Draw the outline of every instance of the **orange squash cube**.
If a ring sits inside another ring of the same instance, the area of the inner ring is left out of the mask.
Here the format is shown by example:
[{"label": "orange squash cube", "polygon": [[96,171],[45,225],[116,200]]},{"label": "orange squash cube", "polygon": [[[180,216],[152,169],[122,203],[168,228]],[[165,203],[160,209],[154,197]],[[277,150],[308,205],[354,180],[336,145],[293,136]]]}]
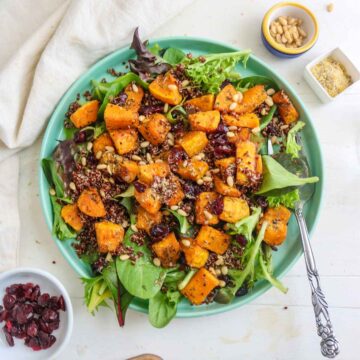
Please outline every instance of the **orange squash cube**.
[{"label": "orange squash cube", "polygon": [[77,201],[77,205],[80,211],[87,215],[91,217],[103,217],[106,215],[106,211],[104,205],[100,196],[96,188],[89,188],[84,190],[80,195]]},{"label": "orange squash cube", "polygon": [[249,207],[247,203],[244,199],[240,198],[225,196],[223,200],[224,202],[224,207],[222,212],[219,216],[220,219],[229,223],[235,223],[240,220],[250,215],[250,211]]},{"label": "orange squash cube", "polygon": [[123,155],[133,151],[138,148],[138,134],[136,130],[134,129],[129,129],[125,130],[113,130],[109,131],[111,137],[113,141],[118,154]]},{"label": "orange squash cube", "polygon": [[134,194],[135,198],[138,202],[145,210],[151,214],[155,214],[156,213],[160,210],[161,206],[161,200],[159,194],[156,193],[153,189],[149,187],[143,192],[138,192],[135,188]]},{"label": "orange squash cube", "polygon": [[262,158],[261,155],[257,154],[256,157],[256,163],[255,170],[258,174],[262,174],[263,170]]},{"label": "orange squash cube", "polygon": [[186,101],[184,105],[190,105],[195,108],[199,111],[209,111],[213,109],[214,103],[215,98],[213,94],[208,94],[195,98],[191,99],[187,101]]},{"label": "orange squash cube", "polygon": [[176,205],[180,202],[182,201],[185,196],[180,182],[178,178],[174,175],[173,175],[169,177],[169,185],[167,188],[166,192],[163,197],[163,200],[166,205],[172,207],[170,206]]},{"label": "orange squash cube", "polygon": [[224,123],[228,126],[232,126],[248,128],[256,128],[260,126],[260,120],[258,116],[254,113],[247,113],[235,116],[229,115],[227,114],[223,116]]},{"label": "orange squash cube", "polygon": [[93,152],[96,157],[96,155],[97,153],[106,151],[105,150],[105,148],[109,146],[114,147],[114,145],[109,133],[103,133],[103,134],[96,138],[93,143]]},{"label": "orange squash cube", "polygon": [[76,204],[69,204],[62,207],[61,212],[61,216],[65,222],[66,223],[72,227],[77,232],[81,230],[83,226],[83,222],[79,214],[79,210]]},{"label": "orange squash cube", "polygon": [[[233,103],[237,103],[238,102],[234,101],[234,97],[238,92],[232,84],[228,84],[222,89],[221,90],[216,97],[215,101],[214,108],[222,112],[230,112],[230,107]],[[236,112],[236,108],[231,110]]]},{"label": "orange squash cube", "polygon": [[273,99],[274,103],[278,105],[278,111],[280,116],[285,123],[285,124],[289,124],[298,120],[299,118],[299,114],[295,107],[293,105],[288,96],[284,91],[285,90],[281,90],[279,91],[273,95]]},{"label": "orange squash cube", "polygon": [[199,268],[203,267],[206,263],[208,259],[209,255],[209,253],[207,250],[202,248],[198,245],[197,245],[193,239],[185,239],[190,241],[190,246],[185,246],[181,241],[180,244],[181,248],[185,256],[186,263],[191,267],[195,268]]},{"label": "orange squash cube", "polygon": [[250,113],[252,112],[265,101],[268,95],[267,94],[264,86],[262,85],[257,85],[244,92],[242,101],[237,107],[235,111],[237,113]]},{"label": "orange squash cube", "polygon": [[215,162],[216,167],[219,168],[220,172],[221,175],[223,179],[227,179],[227,176],[230,175],[234,174],[236,169],[235,158],[236,157],[227,157],[229,158],[225,158],[217,160]]},{"label": "orange squash cube", "polygon": [[206,161],[198,160],[188,160],[185,162],[180,162],[178,166],[177,172],[182,178],[191,180],[196,181],[200,179],[205,175],[209,168],[208,164]]},{"label": "orange squash cube", "polygon": [[192,114],[189,115],[189,122],[191,126],[191,129],[197,131],[212,132],[216,130],[220,122],[220,114],[218,110],[210,110],[212,111],[199,112]]},{"label": "orange squash cube", "polygon": [[246,141],[242,142],[238,142],[236,145],[236,159],[237,167],[236,178],[236,182],[241,185],[244,185],[248,183],[248,178],[246,172],[250,171],[255,172],[256,170],[256,154],[257,150],[256,148],[256,144],[250,141]]},{"label": "orange squash cube", "polygon": [[191,131],[187,133],[179,140],[179,143],[185,151],[189,157],[196,155],[204,150],[208,143],[208,140],[206,136],[206,133],[201,131]]},{"label": "orange squash cube", "polygon": [[230,242],[230,236],[208,225],[201,226],[201,228],[195,240],[198,245],[209,250],[221,255],[225,253],[229,246]]},{"label": "orange squash cube", "polygon": [[121,225],[117,224],[107,221],[104,221],[95,223],[95,227],[96,237],[98,245],[98,249],[100,253],[106,253],[115,251],[123,240],[124,236],[124,230]]},{"label": "orange squash cube", "polygon": [[99,108],[99,103],[97,100],[93,100],[86,103],[79,108],[72,114],[71,113],[70,119],[76,128],[81,128],[89,125],[95,122],[96,122]]},{"label": "orange squash cube", "polygon": [[137,127],[139,123],[138,116],[137,112],[132,111],[120,106],[109,103],[106,107],[104,113],[104,119],[107,129],[109,130],[127,129],[131,127]]},{"label": "orange squash cube", "polygon": [[168,72],[164,75],[158,75],[154,81],[149,85],[149,90],[152,95],[157,99],[171,105],[177,105],[181,103],[182,97],[179,91],[177,81],[172,74]]},{"label": "orange squash cube", "polygon": [[139,131],[145,139],[154,145],[158,145],[163,143],[166,139],[167,135],[171,129],[171,125],[164,115],[158,113],[154,113],[156,114],[149,115],[141,124],[138,128]]},{"label": "orange squash cube", "polygon": [[187,297],[190,302],[195,305],[199,305],[203,303],[212,290],[219,285],[219,280],[206,269],[202,267],[191,279],[185,288],[181,291],[184,296]]},{"label": "orange squash cube", "polygon": [[153,225],[161,223],[162,217],[162,212],[158,211],[157,213],[152,214],[148,212],[143,208],[140,206],[138,206],[137,213],[137,219],[136,226],[139,230],[143,230],[147,232],[149,234],[151,229]]},{"label": "orange squash cube", "polygon": [[[135,84],[130,84],[125,88],[124,92],[127,96],[124,107],[128,110],[132,111],[136,113],[139,111],[144,94],[144,91],[141,86],[139,86]],[[133,90],[135,89],[136,91]]]},{"label": "orange squash cube", "polygon": [[176,238],[175,234],[172,232],[160,241],[157,242],[152,245],[152,248],[156,255],[160,259],[162,267],[172,267],[176,265],[176,263],[180,256],[180,245]]},{"label": "orange squash cube", "polygon": [[195,204],[196,223],[199,224],[203,224],[214,225],[218,223],[219,219],[217,215],[211,213],[210,204],[218,198],[218,194],[214,192],[202,192],[197,196]]},{"label": "orange squash cube", "polygon": [[149,185],[154,181],[154,176],[161,177],[165,177],[169,175],[170,171],[169,165],[165,162],[161,162],[163,163],[157,163],[142,165],[139,166],[139,170],[138,179],[142,182]]},{"label": "orange squash cube", "polygon": [[234,186],[230,187],[227,183],[223,182],[218,176],[214,176],[214,178],[213,179],[216,192],[222,195],[227,196],[235,197],[239,197],[241,196],[241,192]]},{"label": "orange squash cube", "polygon": [[128,183],[132,183],[136,178],[139,172],[139,166],[137,162],[123,158],[123,159],[119,160],[118,165],[116,169],[116,175],[117,175],[124,181]]}]

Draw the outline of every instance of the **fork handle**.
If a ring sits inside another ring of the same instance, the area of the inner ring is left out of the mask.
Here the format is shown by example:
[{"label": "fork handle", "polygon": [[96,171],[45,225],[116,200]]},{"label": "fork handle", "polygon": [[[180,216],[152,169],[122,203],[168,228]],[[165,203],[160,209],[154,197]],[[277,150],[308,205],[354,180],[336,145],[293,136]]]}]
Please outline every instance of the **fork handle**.
[{"label": "fork handle", "polygon": [[298,206],[295,210],[296,218],[300,229],[300,233],[303,247],[307,273],[311,289],[312,297],[312,302],[314,310],[318,335],[322,338],[321,343],[321,351],[323,356],[330,358],[336,357],[339,353],[339,346],[336,337],[334,336],[331,322],[328,310],[328,305],[321,289],[319,275],[316,267],[314,255],[310,244],[308,231],[303,214],[302,206]]}]

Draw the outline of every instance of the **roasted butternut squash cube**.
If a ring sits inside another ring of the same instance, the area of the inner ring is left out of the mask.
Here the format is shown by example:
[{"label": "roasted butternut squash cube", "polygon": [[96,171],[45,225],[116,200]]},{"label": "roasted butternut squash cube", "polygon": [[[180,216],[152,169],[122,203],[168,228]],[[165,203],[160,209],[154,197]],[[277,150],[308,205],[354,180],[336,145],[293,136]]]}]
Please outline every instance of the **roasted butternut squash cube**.
[{"label": "roasted butternut squash cube", "polygon": [[73,228],[77,232],[81,230],[83,226],[83,222],[79,214],[79,210],[76,204],[69,204],[62,207],[61,211],[61,215],[64,221]]},{"label": "roasted butternut squash cube", "polygon": [[158,113],[154,113],[156,114],[149,115],[141,124],[138,128],[139,132],[141,133],[144,138],[154,145],[162,144],[166,139],[167,135],[171,129],[171,125],[164,115]]},{"label": "roasted butternut squash cube", "polygon": [[94,155],[95,155],[100,152],[104,152],[106,147],[110,147],[108,146],[114,147],[114,145],[109,133],[104,133],[94,140],[93,145],[93,151]]},{"label": "roasted butternut squash cube", "polygon": [[202,192],[197,196],[195,204],[196,222],[198,224],[205,224],[212,225],[216,224],[220,221],[219,220],[218,216],[212,213],[211,210],[211,203],[216,200],[219,196],[217,193],[213,192]]},{"label": "roasted butternut squash cube", "polygon": [[256,163],[255,170],[258,174],[262,174],[263,172],[263,168],[262,159],[261,155],[257,154],[256,157]]},{"label": "roasted butternut squash cube", "polygon": [[110,130],[109,132],[114,144],[118,154],[123,155],[133,151],[138,148],[138,134],[136,130],[134,129],[127,129],[125,130]]},{"label": "roasted butternut squash cube", "polygon": [[230,236],[208,225],[201,226],[201,228],[196,238],[196,243],[200,246],[214,252],[218,254],[224,254],[228,248],[230,243]]},{"label": "roasted butternut squash cube", "polygon": [[[239,104],[235,101],[234,100],[234,96],[236,96],[238,92],[232,84],[228,84],[222,89],[221,90],[216,97],[215,101],[214,108],[222,112],[229,112],[230,110],[230,106],[234,103]],[[232,109],[232,111],[236,111],[236,109]]]},{"label": "roasted butternut squash cube", "polygon": [[208,94],[195,98],[191,99],[185,102],[184,106],[190,105],[195,108],[199,111],[209,111],[213,109],[214,103],[215,98],[213,94]]},{"label": "roasted butternut squash cube", "polygon": [[180,244],[181,248],[185,256],[186,263],[191,267],[197,268],[201,268],[205,265],[207,261],[209,256],[209,252],[207,250],[202,248],[198,245],[197,245],[193,239],[186,239],[186,240],[190,241],[190,246],[185,246],[181,241]]},{"label": "roasted butternut squash cube", "polygon": [[140,192],[135,189],[134,194],[135,198],[138,202],[145,210],[151,214],[155,214],[156,213],[160,210],[161,206],[161,200],[159,194],[157,194],[151,187],[147,187],[144,192]]},{"label": "roasted butternut squash cube", "polygon": [[271,246],[276,246],[280,245],[285,241],[287,234],[287,224],[291,216],[291,212],[284,206],[280,205],[280,206],[273,208],[268,208],[263,216],[260,220],[257,226],[257,230],[259,231],[264,221],[268,221],[268,225],[266,229],[264,238],[264,242]]},{"label": "roasted butternut squash cube", "polygon": [[132,183],[136,178],[139,172],[139,166],[137,162],[124,158],[118,161],[118,165],[116,168],[116,175],[117,175],[124,181],[128,183]]},{"label": "roasted butternut squash cube", "polygon": [[267,94],[263,85],[256,85],[243,93],[243,99],[241,103],[236,107],[235,112],[240,114],[245,113],[250,113],[252,112],[265,101],[268,95]]},{"label": "roasted butternut squash cube", "polygon": [[235,136],[228,138],[228,141],[231,143],[235,144],[240,141],[245,141],[250,139],[251,130],[248,128],[242,127],[244,128],[238,128],[238,130],[236,131],[234,131]]},{"label": "roasted butternut squash cube", "polygon": [[201,131],[190,131],[179,140],[179,143],[185,151],[189,157],[196,155],[204,150],[208,143],[208,140],[206,136],[206,133]]},{"label": "roasted butternut squash cube", "polygon": [[107,130],[127,129],[131,127],[137,127],[139,123],[138,117],[138,113],[120,106],[109,103],[106,107],[104,113],[104,119],[106,126]]},{"label": "roasted butternut squash cube", "polygon": [[247,172],[256,172],[256,144],[250,141],[245,141],[243,142],[238,142],[236,145],[236,161],[237,167],[236,178],[236,182],[241,185],[245,185],[248,183],[248,179]]},{"label": "roasted butternut squash cube", "polygon": [[176,238],[175,234],[172,232],[160,241],[157,242],[152,245],[152,248],[156,255],[160,259],[162,267],[172,267],[176,265],[176,263],[180,256],[180,245]]},{"label": "roasted butternut squash cube", "polygon": [[177,169],[177,172],[182,178],[191,180],[196,181],[200,179],[205,175],[209,168],[208,164],[206,161],[198,160],[185,160],[187,161],[180,162]]},{"label": "roasted butternut squash cube", "polygon": [[151,229],[153,225],[161,223],[162,217],[162,212],[159,211],[153,214],[150,213],[140,206],[138,206],[137,213],[137,219],[136,226],[139,230],[143,230],[147,232],[149,234]]},{"label": "roasted butternut squash cube", "polygon": [[139,170],[138,179],[142,182],[149,185],[154,181],[154,176],[161,177],[165,177],[169,175],[170,171],[169,165],[165,162],[161,162],[163,163],[157,163],[142,165],[139,166]]},{"label": "roasted butternut squash cube", "polygon": [[198,305],[202,304],[210,293],[215,287],[219,286],[219,280],[206,269],[202,267],[191,279],[185,288],[181,291],[184,296],[194,305]]},{"label": "roasted butternut squash cube", "polygon": [[164,75],[158,75],[154,81],[149,85],[149,90],[152,95],[157,99],[171,105],[177,105],[181,103],[182,97],[179,91],[177,81],[172,74],[168,72]]},{"label": "roasted butternut squash cube", "polygon": [[258,116],[254,113],[244,113],[246,114],[242,114],[235,116],[229,115],[227,114],[223,115],[223,119],[225,124],[228,126],[234,126],[248,128],[255,128],[259,127],[260,123],[260,120]]},{"label": "roasted butternut squash cube", "polygon": [[141,86],[139,86],[135,84],[130,84],[125,88],[124,92],[127,96],[124,107],[128,110],[132,111],[136,113],[139,111],[144,94],[144,91]]},{"label": "roasted butternut squash cube", "polygon": [[215,162],[216,167],[219,168],[220,172],[221,175],[224,180],[226,180],[228,176],[234,176],[236,170],[235,157],[227,157],[229,158],[225,158],[217,160]]},{"label": "roasted butternut squash cube", "polygon": [[172,207],[170,206],[176,205],[180,202],[182,201],[185,196],[180,182],[178,178],[174,175],[173,175],[168,178],[168,185],[166,190],[164,194],[163,195],[163,200],[166,205]]},{"label": "roasted butternut squash cube", "polygon": [[99,108],[99,103],[97,100],[93,100],[86,103],[76,110],[70,117],[70,119],[76,128],[82,128],[96,122]]},{"label": "roasted butternut squash cube", "polygon": [[80,195],[77,201],[77,205],[80,211],[87,215],[91,217],[103,217],[106,215],[106,211],[104,205],[100,196],[96,188],[89,188],[84,190]]},{"label": "roasted butternut squash cube", "polygon": [[115,251],[123,240],[124,236],[124,230],[122,226],[108,221],[103,221],[95,223],[95,227],[96,237],[98,245],[98,249],[100,253],[106,253]]},{"label": "roasted butternut squash cube", "polygon": [[295,107],[293,105],[288,96],[285,92],[284,90],[279,91],[273,95],[273,99],[274,103],[278,105],[278,111],[280,116],[285,123],[285,124],[289,124],[298,120],[299,118],[299,114]]},{"label": "roasted butternut squash cube", "polygon": [[229,223],[235,223],[240,220],[250,215],[250,211],[249,207],[247,203],[244,199],[240,198],[225,196],[223,200],[224,202],[224,207],[222,212],[219,216],[220,219]]},{"label": "roasted butternut squash cube", "polygon": [[210,111],[200,112],[194,113],[189,115],[189,122],[191,126],[191,129],[197,131],[212,132],[216,130],[220,122],[220,114],[218,110],[212,110]]},{"label": "roasted butternut squash cube", "polygon": [[216,192],[222,195],[227,196],[235,197],[239,197],[241,196],[241,192],[234,186],[230,186],[219,178],[218,176],[214,176],[214,178],[213,179]]}]

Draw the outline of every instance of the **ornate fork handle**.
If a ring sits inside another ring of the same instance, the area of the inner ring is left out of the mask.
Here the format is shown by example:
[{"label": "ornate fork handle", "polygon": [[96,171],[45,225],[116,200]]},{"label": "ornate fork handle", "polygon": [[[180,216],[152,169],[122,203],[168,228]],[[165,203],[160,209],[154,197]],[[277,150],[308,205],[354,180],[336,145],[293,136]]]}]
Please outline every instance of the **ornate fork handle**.
[{"label": "ornate fork handle", "polygon": [[333,358],[339,354],[339,349],[338,342],[335,336],[334,336],[331,322],[328,310],[328,305],[320,286],[320,281],[318,272],[316,268],[315,260],[310,243],[308,232],[305,220],[303,216],[302,205],[296,207],[295,214],[299,225],[303,248],[307,272],[312,294],[312,302],[314,310],[318,335],[322,338],[321,343],[321,351],[324,357]]}]

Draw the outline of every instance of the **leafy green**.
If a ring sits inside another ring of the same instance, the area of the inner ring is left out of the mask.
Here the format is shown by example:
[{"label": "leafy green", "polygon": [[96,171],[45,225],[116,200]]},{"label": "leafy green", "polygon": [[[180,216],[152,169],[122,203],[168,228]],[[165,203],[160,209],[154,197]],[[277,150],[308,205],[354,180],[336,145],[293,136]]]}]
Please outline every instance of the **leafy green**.
[{"label": "leafy green", "polygon": [[158,43],[156,43],[152,46],[149,46],[147,47],[150,52],[154,55],[156,56],[160,56],[160,52],[163,50]]},{"label": "leafy green", "polygon": [[57,171],[57,169],[56,162],[51,158],[44,158],[41,162],[42,168],[45,176],[50,186],[54,188],[57,196],[59,198],[64,198],[64,184],[62,180]]},{"label": "leafy green", "polygon": [[105,281],[101,275],[93,278],[83,278],[81,279],[85,286],[84,289],[84,293],[85,303],[90,313],[94,314],[95,310],[98,310],[98,306],[104,306],[109,307],[106,300],[111,299],[112,295],[110,290],[108,289]]},{"label": "leafy green", "polygon": [[301,186],[308,183],[315,183],[320,179],[317,177],[312,177],[302,178],[295,175],[290,172],[286,169],[278,162],[272,157],[267,155],[263,155],[262,158],[264,167],[263,176],[263,181],[261,186],[257,193],[258,194],[265,194],[275,189],[280,189],[287,188],[295,186],[296,187]]},{"label": "leafy green", "polygon": [[119,194],[114,196],[114,198],[124,198],[133,197],[134,195],[134,191],[135,189],[133,184],[131,184],[125,191]]},{"label": "leafy green", "polygon": [[188,235],[192,232],[192,228],[187,219],[188,218],[184,216],[179,214],[177,211],[169,209],[166,210],[168,211],[178,220],[180,228],[179,229],[180,234],[184,235]]},{"label": "leafy green", "polygon": [[78,129],[74,127],[64,127],[64,133],[65,139],[70,140],[68,139],[73,139],[75,135],[78,131]]},{"label": "leafy green", "polygon": [[76,231],[69,227],[64,221],[61,215],[61,211],[62,207],[58,202],[57,198],[54,196],[50,196],[51,204],[52,202],[53,214],[53,224],[52,231],[55,236],[60,240],[63,240],[75,238],[76,234]]},{"label": "leafy green", "polygon": [[293,156],[291,157],[298,158],[299,156],[299,152],[301,149],[301,145],[298,144],[296,140],[296,136],[297,132],[301,131],[301,130],[305,125],[305,123],[301,121],[298,121],[295,126],[294,125],[288,133],[286,143],[286,148],[285,152],[291,155]]},{"label": "leafy green", "polygon": [[165,292],[159,291],[154,297],[150,298],[149,303],[149,320],[152,325],[157,328],[163,328],[173,319],[176,314],[177,310],[177,306],[182,296],[180,292],[176,290],[169,289]]},{"label": "leafy green", "polygon": [[173,124],[177,122],[177,121],[173,116],[173,112],[177,112],[181,114],[183,117],[187,118],[187,113],[185,109],[184,109],[182,105],[177,105],[173,107],[166,113],[166,118],[167,118],[169,122]]},{"label": "leafy green", "polygon": [[195,269],[191,269],[186,275],[183,279],[178,285],[178,288],[179,290],[183,290],[187,285],[193,276],[196,274],[197,270]]},{"label": "leafy green", "polygon": [[172,65],[174,65],[178,64],[184,59],[185,55],[185,54],[182,50],[175,48],[170,48],[166,49],[162,57],[164,61]]},{"label": "leafy green", "polygon": [[280,89],[279,88],[277,84],[272,79],[265,76],[253,75],[255,76],[251,76],[245,77],[236,82],[235,87],[239,90],[246,90],[257,85],[265,85],[266,87],[270,87],[276,90]]},{"label": "leafy green", "polygon": [[299,190],[297,189],[296,189],[284,194],[277,196],[269,196],[266,198],[268,203],[269,207],[276,207],[280,205],[283,205],[288,208],[294,209],[295,207],[296,202],[300,200]]},{"label": "leafy green", "polygon": [[262,130],[266,128],[269,123],[270,123],[274,116],[275,110],[276,112],[277,107],[278,106],[274,105],[270,108],[270,110],[267,115],[264,116],[261,120],[260,126],[260,130]]},{"label": "leafy green", "polygon": [[237,63],[242,62],[243,66],[245,67],[251,52],[250,50],[243,50],[237,52],[227,53],[211,54],[191,59],[185,57],[183,60],[187,76],[192,79],[193,82],[203,90],[207,92],[214,93],[218,92],[222,83],[226,80],[234,81],[239,80],[240,76],[234,69]]},{"label": "leafy green", "polygon": [[246,217],[234,224],[227,223],[228,233],[232,235],[236,235],[240,234],[245,236],[248,241],[251,241],[252,235],[253,232],[260,218],[261,214],[261,208],[259,207],[255,207],[257,208],[253,208],[252,214],[250,216]]},{"label": "leafy green", "polygon": [[149,299],[156,295],[165,280],[166,272],[163,268],[155,266],[152,261],[152,254],[146,244],[140,246],[131,241],[131,237],[133,232],[130,228],[126,233],[124,239],[123,244],[132,248],[135,253],[141,252],[142,256],[138,258],[134,264],[129,260],[120,260],[120,258],[116,258],[116,266],[118,275],[120,280],[129,293],[141,299]]}]

